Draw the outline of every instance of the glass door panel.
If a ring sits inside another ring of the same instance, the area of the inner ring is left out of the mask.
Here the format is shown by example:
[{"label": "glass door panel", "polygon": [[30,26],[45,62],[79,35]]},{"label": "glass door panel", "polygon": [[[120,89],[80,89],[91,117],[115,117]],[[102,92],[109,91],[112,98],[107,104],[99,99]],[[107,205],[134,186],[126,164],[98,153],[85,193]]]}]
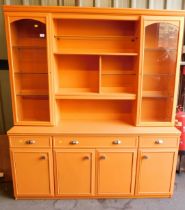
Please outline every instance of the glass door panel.
[{"label": "glass door panel", "polygon": [[144,56],[142,74],[143,78],[142,85],[141,108],[141,123],[147,124],[162,122],[170,123],[172,121],[172,117],[174,100],[173,100],[175,89],[176,70],[177,62],[178,51],[179,37],[179,31],[180,21],[154,21],[147,20],[143,22],[145,27],[144,30],[145,35],[144,46]]}]

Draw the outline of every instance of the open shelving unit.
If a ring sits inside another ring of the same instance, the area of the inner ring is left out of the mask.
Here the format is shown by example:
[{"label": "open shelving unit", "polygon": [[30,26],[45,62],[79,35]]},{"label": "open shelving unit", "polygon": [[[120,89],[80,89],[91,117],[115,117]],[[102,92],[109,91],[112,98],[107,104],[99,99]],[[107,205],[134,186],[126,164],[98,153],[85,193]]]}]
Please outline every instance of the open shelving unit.
[{"label": "open shelving unit", "polygon": [[136,105],[137,93],[138,68],[139,40],[139,20],[103,20],[67,19],[53,18],[53,29],[54,33],[53,42],[54,61],[55,95],[58,120],[57,122],[63,124],[70,121],[86,124],[86,119],[89,124],[97,119],[103,125],[105,121],[112,123],[115,120],[119,121],[120,123],[134,125],[134,109]]}]

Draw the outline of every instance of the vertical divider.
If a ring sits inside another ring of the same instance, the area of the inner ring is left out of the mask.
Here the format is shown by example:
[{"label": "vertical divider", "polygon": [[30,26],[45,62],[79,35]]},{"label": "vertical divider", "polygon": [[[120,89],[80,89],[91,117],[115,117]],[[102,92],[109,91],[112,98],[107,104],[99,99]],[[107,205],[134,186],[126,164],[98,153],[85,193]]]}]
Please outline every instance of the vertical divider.
[{"label": "vertical divider", "polygon": [[103,56],[99,55],[99,84],[98,93],[101,93],[101,86],[102,82],[101,82],[102,68],[102,57]]}]

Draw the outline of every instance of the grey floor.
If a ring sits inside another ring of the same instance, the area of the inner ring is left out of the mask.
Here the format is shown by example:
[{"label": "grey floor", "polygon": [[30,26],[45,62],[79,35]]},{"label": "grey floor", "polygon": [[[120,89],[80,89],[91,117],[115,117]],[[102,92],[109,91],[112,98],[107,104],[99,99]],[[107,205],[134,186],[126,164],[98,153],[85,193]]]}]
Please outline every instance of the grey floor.
[{"label": "grey floor", "polygon": [[180,173],[182,174],[176,176],[175,189],[173,198],[167,199],[108,199],[92,200],[94,199],[88,200],[21,200],[15,201],[12,196],[12,191],[11,184],[0,184],[0,210],[185,210],[185,173]]}]

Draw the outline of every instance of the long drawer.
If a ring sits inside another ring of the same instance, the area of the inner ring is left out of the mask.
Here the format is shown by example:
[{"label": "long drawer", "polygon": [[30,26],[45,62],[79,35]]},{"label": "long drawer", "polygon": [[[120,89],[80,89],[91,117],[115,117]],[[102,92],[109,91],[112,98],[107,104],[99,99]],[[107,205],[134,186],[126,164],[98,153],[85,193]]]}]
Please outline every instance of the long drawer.
[{"label": "long drawer", "polygon": [[48,136],[11,136],[10,138],[9,136],[10,147],[24,147],[28,148],[43,147],[41,148],[46,147],[44,148],[52,147],[52,138]]},{"label": "long drawer", "polygon": [[96,136],[92,137],[88,136],[56,136],[52,139],[54,140],[53,143],[54,147],[68,147],[72,148],[89,147],[113,147],[117,148],[126,147],[137,147],[138,143],[138,137],[136,136],[114,136],[100,137]]},{"label": "long drawer", "polygon": [[141,136],[139,139],[139,147],[159,148],[168,147],[177,147],[179,143],[179,141],[178,137],[174,137],[158,136]]}]

